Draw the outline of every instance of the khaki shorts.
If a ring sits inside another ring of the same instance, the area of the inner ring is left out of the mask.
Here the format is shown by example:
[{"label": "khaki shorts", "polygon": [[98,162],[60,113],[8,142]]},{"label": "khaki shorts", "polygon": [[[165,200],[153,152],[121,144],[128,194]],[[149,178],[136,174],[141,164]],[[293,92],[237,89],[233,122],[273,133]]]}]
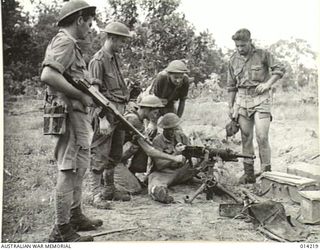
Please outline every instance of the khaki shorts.
[{"label": "khaki shorts", "polygon": [[238,115],[240,115],[244,117],[249,120],[253,119],[255,113],[258,112],[259,114],[259,118],[262,119],[268,118],[268,119],[272,120],[271,109],[271,102],[269,98],[258,105],[250,108],[247,108],[239,106],[236,108],[238,109],[237,111]]}]

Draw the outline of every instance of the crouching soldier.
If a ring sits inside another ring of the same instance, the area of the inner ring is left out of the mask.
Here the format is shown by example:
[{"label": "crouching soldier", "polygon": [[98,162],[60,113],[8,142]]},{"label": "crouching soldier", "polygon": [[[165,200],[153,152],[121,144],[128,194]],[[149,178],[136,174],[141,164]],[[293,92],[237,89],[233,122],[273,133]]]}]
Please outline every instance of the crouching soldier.
[{"label": "crouching soldier", "polygon": [[[148,182],[148,191],[152,199],[164,203],[170,203],[174,201],[173,197],[168,194],[168,186],[176,185],[187,181],[193,178],[196,174],[196,170],[191,168],[184,163],[176,163],[172,161],[163,159],[153,159],[155,164],[153,172],[149,175]],[[153,146],[160,151],[173,155],[180,155],[184,148],[184,145],[188,145],[189,141],[186,135],[184,134],[179,126],[180,120],[176,114],[172,113],[166,113],[159,122],[158,126],[163,129],[163,132],[155,137],[153,141]]]},{"label": "crouching soldier", "polygon": [[[187,74],[189,72],[186,65],[180,60],[174,60],[169,63],[167,67],[157,75],[152,87],[155,95],[161,99],[165,106],[162,110],[162,115],[170,112],[175,113],[180,117],[182,117],[185,107],[185,102],[188,95],[189,87],[189,78]],[[177,101],[179,101],[178,108],[176,111],[174,104]]]}]

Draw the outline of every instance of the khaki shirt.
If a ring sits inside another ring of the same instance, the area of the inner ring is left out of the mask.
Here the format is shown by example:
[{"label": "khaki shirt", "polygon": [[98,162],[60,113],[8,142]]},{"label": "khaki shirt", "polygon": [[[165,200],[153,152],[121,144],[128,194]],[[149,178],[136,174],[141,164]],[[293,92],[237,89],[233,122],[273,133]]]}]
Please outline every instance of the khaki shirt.
[{"label": "khaki shirt", "polygon": [[189,145],[189,141],[186,135],[182,132],[178,130],[176,130],[176,132],[175,137],[173,141],[169,140],[162,134],[157,135],[154,139],[153,142],[153,146],[157,149],[168,154],[172,154],[176,153],[175,147],[179,142],[185,145]]},{"label": "khaki shirt", "polygon": [[104,47],[98,51],[93,57],[89,64],[89,68],[90,76],[92,79],[92,84],[98,85],[100,91],[105,97],[114,102],[119,103],[127,103],[129,99],[129,92],[119,68],[118,61],[115,55],[112,55],[106,51]]},{"label": "khaki shirt", "polygon": [[171,81],[169,75],[166,71],[161,71],[157,76],[153,84],[153,91],[155,95],[155,96],[160,97],[159,98],[167,100],[167,102],[166,106],[172,106],[174,101],[179,100],[184,100],[187,98],[189,89],[189,79],[186,73],[183,77],[183,78],[181,86],[175,86]]},{"label": "khaki shirt", "polygon": [[[51,41],[47,47],[44,60],[42,64],[43,67],[48,66],[56,70],[62,74],[66,73],[70,75],[73,79],[77,80],[79,79],[88,78],[89,74],[86,68],[86,64],[82,55],[82,53],[77,40],[70,35],[65,29],[60,29],[58,33]],[[64,100],[68,99],[61,93],[56,90],[49,85],[47,88],[47,94],[53,98],[56,96],[63,96]]]},{"label": "khaki shirt", "polygon": [[237,91],[238,88],[245,88],[256,87],[260,83],[266,82],[270,77],[272,75],[278,75],[281,77],[285,74],[285,69],[283,65],[276,61],[272,55],[268,51],[256,48],[252,46],[252,49],[250,53],[248,58],[245,58],[237,52],[234,53],[231,58],[228,67],[228,81],[227,85],[228,87],[228,91]]}]

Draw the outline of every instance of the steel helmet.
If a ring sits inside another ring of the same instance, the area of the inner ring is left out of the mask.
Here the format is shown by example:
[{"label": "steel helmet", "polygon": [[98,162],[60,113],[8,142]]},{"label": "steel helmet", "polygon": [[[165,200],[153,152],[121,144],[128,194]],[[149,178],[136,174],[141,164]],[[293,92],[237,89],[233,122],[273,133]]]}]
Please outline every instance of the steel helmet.
[{"label": "steel helmet", "polygon": [[173,113],[166,113],[162,118],[162,120],[160,117],[160,120],[158,124],[159,127],[164,129],[173,128],[177,127],[181,122],[180,118],[175,114]]},{"label": "steel helmet", "polygon": [[131,33],[128,27],[122,23],[118,22],[110,22],[105,28],[100,31],[104,32],[121,36],[130,37],[132,37]]},{"label": "steel helmet", "polygon": [[140,107],[144,107],[159,108],[164,107],[163,103],[162,103],[161,99],[153,95],[145,95],[147,96],[143,96],[138,104]]},{"label": "steel helmet", "polygon": [[67,2],[66,2],[64,6],[61,8],[58,20],[58,26],[60,25],[61,21],[68,17],[69,16],[79,11],[86,9],[91,9],[95,10],[96,8],[95,6],[91,6],[86,2],[82,0],[72,0]]},{"label": "steel helmet", "polygon": [[186,66],[185,63],[184,63],[180,60],[174,60],[170,62],[165,70],[170,73],[185,73],[189,72],[189,71]]}]

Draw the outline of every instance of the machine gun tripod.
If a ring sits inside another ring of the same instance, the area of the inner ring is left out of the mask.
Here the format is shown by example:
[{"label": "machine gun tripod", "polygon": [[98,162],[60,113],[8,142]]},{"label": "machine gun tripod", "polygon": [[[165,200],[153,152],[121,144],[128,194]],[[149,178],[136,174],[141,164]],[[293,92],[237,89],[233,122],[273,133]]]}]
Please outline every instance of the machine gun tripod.
[{"label": "machine gun tripod", "polygon": [[182,153],[187,159],[192,167],[192,163],[191,158],[194,157],[202,160],[201,164],[196,169],[205,175],[201,178],[202,184],[197,190],[191,197],[187,196],[184,199],[185,202],[191,204],[196,197],[203,192],[206,194],[206,199],[208,200],[213,199],[213,194],[216,193],[221,194],[225,194],[234,199],[237,203],[241,203],[243,201],[239,198],[232,192],[220,184],[217,180],[214,174],[214,169],[215,165],[219,160],[224,161],[238,161],[238,158],[249,158],[253,159],[256,157],[253,155],[247,155],[239,154],[229,149],[217,149],[201,147],[191,146],[187,146]]}]

